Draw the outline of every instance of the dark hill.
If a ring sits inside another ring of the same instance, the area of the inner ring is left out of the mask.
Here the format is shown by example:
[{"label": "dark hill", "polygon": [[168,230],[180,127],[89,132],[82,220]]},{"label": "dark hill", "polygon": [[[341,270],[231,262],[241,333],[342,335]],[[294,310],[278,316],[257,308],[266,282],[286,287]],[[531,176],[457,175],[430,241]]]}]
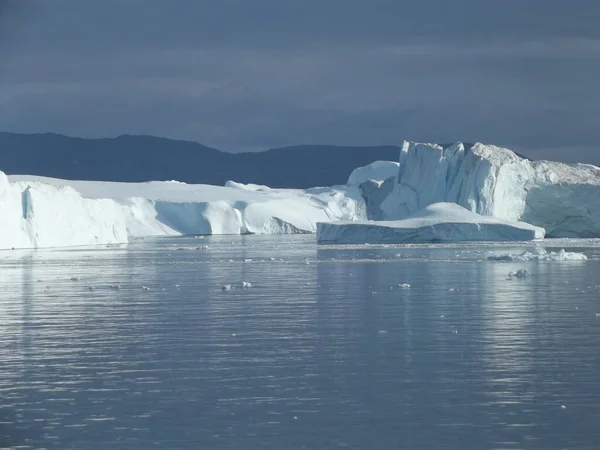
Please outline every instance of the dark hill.
[{"label": "dark hill", "polygon": [[26,174],[68,179],[138,182],[153,180],[175,180],[191,183],[222,185],[229,179],[240,182],[262,184],[274,187],[301,188],[339,184],[344,184],[353,169],[377,160],[398,160],[400,148],[395,146],[352,147],[347,146],[308,145],[280,148],[263,152],[241,153],[228,153],[193,142],[174,140],[150,136],[138,136],[126,135],[115,138],[95,139],[74,138],[52,133],[40,134],[21,134],[0,132],[0,169],[7,174]]}]

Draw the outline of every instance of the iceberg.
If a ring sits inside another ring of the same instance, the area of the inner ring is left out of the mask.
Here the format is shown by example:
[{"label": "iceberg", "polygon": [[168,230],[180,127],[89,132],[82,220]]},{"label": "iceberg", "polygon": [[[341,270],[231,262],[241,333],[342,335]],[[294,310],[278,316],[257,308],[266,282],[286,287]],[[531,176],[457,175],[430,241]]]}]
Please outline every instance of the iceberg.
[{"label": "iceberg", "polygon": [[6,175],[0,171],[0,209],[2,216],[0,223],[0,248],[6,249],[17,248],[32,248],[113,244],[127,242],[128,238],[125,216],[121,207],[117,202],[109,199],[87,199],[68,185],[61,186],[39,183],[26,183],[18,184],[10,183]]},{"label": "iceberg", "polygon": [[130,183],[64,180],[34,176],[7,176],[0,172],[0,209],[4,217],[0,225],[0,248],[27,248],[124,243],[133,237],[226,234],[270,234],[315,233],[318,222],[342,220],[364,220],[368,217],[359,186],[338,186],[305,190],[285,189],[272,189],[262,186],[228,182],[228,186],[193,185],[171,181],[162,182]]},{"label": "iceberg", "polygon": [[469,241],[524,241],[544,238],[545,229],[522,222],[504,220],[493,217],[479,215],[456,204],[443,202],[429,205],[404,220],[390,221],[364,221],[356,222],[342,221],[330,223],[319,223],[317,227],[317,242],[322,243],[348,244],[381,243],[393,244],[402,243],[444,242]]},{"label": "iceberg", "polygon": [[528,160],[507,149],[479,143],[466,147],[460,142],[447,147],[431,144],[404,142],[400,154],[398,171],[392,189],[383,182],[380,187],[389,191],[383,200],[374,185],[366,194],[366,201],[370,211],[379,212],[382,220],[397,220],[406,218],[430,204],[441,202],[449,202],[458,204],[477,214],[496,217],[512,221],[522,221],[545,228],[549,237],[600,237],[600,168],[592,165]]}]

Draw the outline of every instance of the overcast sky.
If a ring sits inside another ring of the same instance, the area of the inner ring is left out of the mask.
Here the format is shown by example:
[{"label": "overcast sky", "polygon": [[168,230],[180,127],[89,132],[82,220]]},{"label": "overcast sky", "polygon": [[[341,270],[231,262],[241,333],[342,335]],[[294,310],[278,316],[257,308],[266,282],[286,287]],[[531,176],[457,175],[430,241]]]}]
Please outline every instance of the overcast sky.
[{"label": "overcast sky", "polygon": [[353,144],[400,144],[403,139],[443,142],[483,141],[523,151],[531,157],[600,163],[600,0],[585,0],[71,0],[0,0],[0,130],[20,132],[53,132],[86,137],[108,137],[123,134],[148,134],[192,140],[228,151],[260,150],[277,146],[306,143]]}]

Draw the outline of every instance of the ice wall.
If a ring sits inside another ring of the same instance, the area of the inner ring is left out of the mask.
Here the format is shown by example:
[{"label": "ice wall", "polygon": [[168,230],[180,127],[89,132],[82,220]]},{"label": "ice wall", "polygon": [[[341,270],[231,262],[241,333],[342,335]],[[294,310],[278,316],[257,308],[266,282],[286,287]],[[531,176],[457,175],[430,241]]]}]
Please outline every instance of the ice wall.
[{"label": "ice wall", "polygon": [[318,223],[340,220],[363,220],[367,218],[365,206],[359,186],[338,186],[305,190],[271,189],[265,186],[246,185],[230,182],[227,187],[196,185],[174,182],[122,183],[74,181],[28,176],[11,176],[9,180],[3,173],[0,179],[0,212],[4,215],[0,226],[0,248],[24,247],[28,248],[75,245],[92,245],[127,241],[130,237],[206,234],[275,234],[314,233]]},{"label": "ice wall", "polygon": [[117,202],[107,199],[98,200],[86,199],[69,186],[59,187],[34,182],[21,184],[17,186],[11,184],[5,174],[0,171],[0,248],[32,248],[93,245],[128,242],[125,215],[122,208]]},{"label": "ice wall", "polygon": [[383,220],[395,220],[405,218],[430,204],[438,202],[449,202],[456,203],[478,214],[527,222],[545,228],[550,237],[600,237],[600,168],[591,165],[577,164],[569,165],[555,162],[526,160],[507,149],[478,143],[467,149],[461,142],[445,148],[435,144],[405,142],[400,153],[400,164],[395,185],[380,206]]}]

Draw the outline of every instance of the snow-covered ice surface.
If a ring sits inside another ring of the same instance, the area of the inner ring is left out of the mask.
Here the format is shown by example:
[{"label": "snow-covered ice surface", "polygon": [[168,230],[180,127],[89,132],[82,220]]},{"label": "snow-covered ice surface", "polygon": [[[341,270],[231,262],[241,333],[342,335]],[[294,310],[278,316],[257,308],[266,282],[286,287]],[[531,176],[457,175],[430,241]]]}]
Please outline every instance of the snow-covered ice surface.
[{"label": "snow-covered ice surface", "polygon": [[422,210],[403,220],[393,221],[375,221],[319,223],[317,231],[317,239],[319,243],[337,243],[341,244],[362,243],[396,243],[429,242],[488,241],[523,241],[544,238],[544,229],[520,222],[513,222],[492,217],[478,215],[454,203],[436,203],[427,206]]},{"label": "snow-covered ice surface", "polygon": [[437,144],[405,142],[400,155],[400,164],[395,185],[379,206],[384,220],[396,220],[406,218],[428,205],[437,202],[449,202],[456,203],[478,214],[493,216],[514,221],[523,221],[545,228],[549,237],[600,237],[600,167],[583,164],[567,164],[545,161],[531,161],[524,159],[507,149],[479,143],[467,148],[460,142],[445,149]]},{"label": "snow-covered ice surface", "polygon": [[224,187],[173,182],[123,183],[62,180],[35,176],[5,176],[0,176],[0,208],[4,218],[0,225],[0,248],[88,245],[125,242],[132,237],[157,236],[235,234],[291,234],[316,232],[316,222],[340,220],[366,220],[365,205],[358,186],[338,186],[304,190],[270,189],[266,187],[230,182]]},{"label": "snow-covered ice surface", "polygon": [[370,180],[379,181],[383,181],[391,177],[395,177],[398,172],[400,164],[399,162],[389,161],[376,161],[372,163],[355,169],[351,174],[347,182],[348,185],[359,185],[364,182]]}]

